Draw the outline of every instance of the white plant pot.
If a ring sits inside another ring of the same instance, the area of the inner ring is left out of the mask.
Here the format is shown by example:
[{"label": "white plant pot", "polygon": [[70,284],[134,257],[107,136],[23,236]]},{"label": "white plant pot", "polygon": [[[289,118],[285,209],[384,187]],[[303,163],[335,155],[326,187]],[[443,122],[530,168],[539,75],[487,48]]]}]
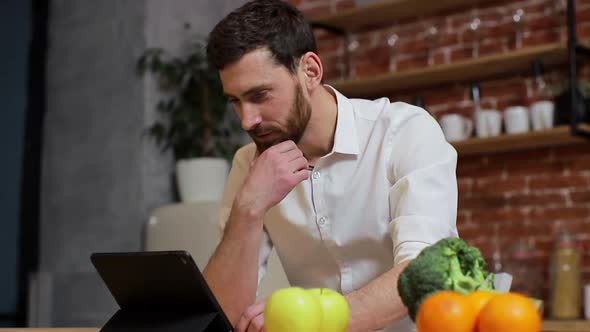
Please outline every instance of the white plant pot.
[{"label": "white plant pot", "polygon": [[176,166],[176,178],[182,202],[221,201],[222,199],[229,170],[229,164],[224,158],[195,158],[193,159],[185,159],[177,161]]}]

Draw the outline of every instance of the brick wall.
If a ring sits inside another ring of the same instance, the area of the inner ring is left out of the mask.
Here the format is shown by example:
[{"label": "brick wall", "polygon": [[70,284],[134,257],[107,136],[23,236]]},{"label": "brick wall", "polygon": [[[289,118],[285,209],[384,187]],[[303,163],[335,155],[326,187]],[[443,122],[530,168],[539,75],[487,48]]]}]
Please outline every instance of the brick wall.
[{"label": "brick wall", "polygon": [[[505,263],[507,254],[519,239],[524,239],[536,250],[533,262],[539,270],[539,278],[544,280],[542,296],[547,301],[549,259],[556,230],[564,224],[576,235],[583,248],[583,281],[590,284],[590,143],[575,146],[539,149],[471,157],[460,157],[458,165],[459,199],[458,227],[461,236],[470,243],[479,247],[487,257],[491,257],[495,248],[499,250]],[[475,16],[480,19],[480,56],[512,51],[516,46],[512,14],[520,7],[525,12],[522,48],[566,40],[565,15],[559,8],[559,0],[528,0],[515,2],[502,0],[490,5],[407,19],[353,35],[360,47],[353,53],[353,76],[362,77],[385,72],[391,69],[399,71],[427,66],[428,59],[425,38],[427,29],[436,25],[440,38],[431,53],[434,64],[451,63],[472,57],[473,34],[468,26]],[[442,87],[404,91],[387,96],[394,100],[412,101],[418,94],[424,97],[425,106],[435,118],[450,112],[471,116],[472,108],[467,84],[449,84]],[[480,82],[483,98],[483,106],[501,110],[509,105],[526,104],[531,91],[531,78],[527,75],[505,75],[496,79]],[[328,81],[343,77],[342,62],[345,44],[342,39],[325,32],[317,32],[317,38]],[[290,0],[309,16],[332,13],[355,6],[353,0]],[[577,0],[578,35],[580,40],[590,40],[590,0]],[[556,84],[565,80],[564,67],[547,68],[546,79]],[[393,58],[386,42],[393,32],[399,36]],[[588,77],[589,68],[582,68],[580,76]]]}]

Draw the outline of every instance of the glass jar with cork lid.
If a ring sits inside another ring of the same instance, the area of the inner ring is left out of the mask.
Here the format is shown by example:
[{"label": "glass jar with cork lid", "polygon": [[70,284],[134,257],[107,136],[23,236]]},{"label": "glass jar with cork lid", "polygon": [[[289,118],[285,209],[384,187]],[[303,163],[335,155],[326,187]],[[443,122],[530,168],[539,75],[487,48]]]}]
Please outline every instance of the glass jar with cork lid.
[{"label": "glass jar with cork lid", "polygon": [[573,236],[565,227],[561,227],[557,235],[552,256],[551,269],[551,291],[550,295],[551,305],[550,317],[556,319],[576,319],[580,317],[581,307],[581,286],[580,263],[580,255],[578,246]]}]

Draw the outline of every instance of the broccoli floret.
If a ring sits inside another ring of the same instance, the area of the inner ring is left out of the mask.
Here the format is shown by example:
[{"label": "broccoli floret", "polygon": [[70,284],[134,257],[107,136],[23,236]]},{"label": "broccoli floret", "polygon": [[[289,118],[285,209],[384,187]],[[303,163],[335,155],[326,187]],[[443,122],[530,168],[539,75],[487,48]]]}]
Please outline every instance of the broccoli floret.
[{"label": "broccoli floret", "polygon": [[493,291],[493,275],[486,271],[486,263],[479,250],[466,244],[463,240],[456,238],[445,238],[426,248],[408,265],[400,275],[397,287],[402,301],[407,308],[411,319],[415,320],[418,308],[424,299],[432,293],[443,290],[453,290],[463,294],[478,290],[486,290]]}]

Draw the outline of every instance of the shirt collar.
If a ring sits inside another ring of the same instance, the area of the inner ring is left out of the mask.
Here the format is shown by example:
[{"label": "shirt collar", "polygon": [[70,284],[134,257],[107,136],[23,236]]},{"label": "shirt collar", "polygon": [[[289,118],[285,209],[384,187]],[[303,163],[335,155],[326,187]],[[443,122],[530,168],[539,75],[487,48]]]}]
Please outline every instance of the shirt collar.
[{"label": "shirt collar", "polygon": [[329,89],[333,91],[336,97],[337,105],[337,122],[332,153],[336,153],[358,155],[359,151],[356,126],[355,123],[354,109],[349,99],[343,95],[333,87],[328,85],[324,85]]}]

